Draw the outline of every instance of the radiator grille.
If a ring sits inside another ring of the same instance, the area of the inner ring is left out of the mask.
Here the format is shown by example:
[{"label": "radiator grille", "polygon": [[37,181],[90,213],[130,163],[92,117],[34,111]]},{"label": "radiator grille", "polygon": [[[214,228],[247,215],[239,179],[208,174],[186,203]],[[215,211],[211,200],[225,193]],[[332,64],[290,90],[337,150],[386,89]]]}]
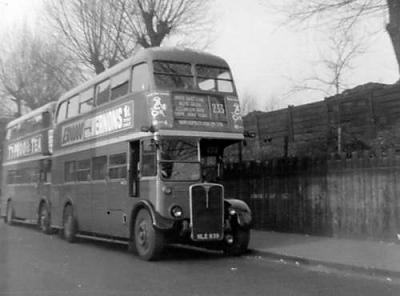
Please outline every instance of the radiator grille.
[{"label": "radiator grille", "polygon": [[192,232],[192,239],[198,241],[221,240],[223,236],[223,188],[220,184],[197,184],[191,186],[190,191],[191,218]]}]

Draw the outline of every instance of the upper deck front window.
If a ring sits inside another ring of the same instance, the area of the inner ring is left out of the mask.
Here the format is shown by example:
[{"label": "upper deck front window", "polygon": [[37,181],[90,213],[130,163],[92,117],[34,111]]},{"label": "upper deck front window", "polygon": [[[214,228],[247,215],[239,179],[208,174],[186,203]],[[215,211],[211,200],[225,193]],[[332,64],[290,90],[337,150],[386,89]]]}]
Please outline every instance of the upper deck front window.
[{"label": "upper deck front window", "polygon": [[163,88],[172,89],[176,88],[187,89],[194,89],[194,79],[193,74],[191,68],[191,64],[187,63],[183,63],[160,61],[154,61],[153,64],[154,70],[154,74],[155,82],[158,88]]},{"label": "upper deck front window", "polygon": [[228,68],[217,67],[205,65],[197,65],[196,68],[197,79],[198,87],[202,90],[223,92],[230,93],[234,93],[233,81],[232,76]]}]

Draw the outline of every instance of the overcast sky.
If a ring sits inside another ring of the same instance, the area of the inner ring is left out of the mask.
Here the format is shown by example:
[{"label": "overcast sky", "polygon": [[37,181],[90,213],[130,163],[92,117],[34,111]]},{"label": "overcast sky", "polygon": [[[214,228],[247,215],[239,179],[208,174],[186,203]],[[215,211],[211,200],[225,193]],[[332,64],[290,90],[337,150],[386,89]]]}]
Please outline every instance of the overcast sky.
[{"label": "overcast sky", "polygon": [[[286,96],[294,81],[300,82],[317,70],[315,62],[324,50],[327,41],[324,34],[314,29],[296,31],[292,28],[281,26],[282,18],[273,11],[260,4],[260,0],[216,0],[211,14],[217,19],[215,29],[216,37],[207,50],[226,59],[231,66],[239,91],[239,95],[251,94],[257,98],[258,108],[262,109],[268,105],[268,101],[273,97],[275,107],[284,107],[288,105],[297,105],[307,102],[324,99],[324,94],[312,92],[296,94],[290,97]],[[354,68],[348,76],[348,84],[352,86],[369,82],[394,83],[398,78],[397,68],[391,44],[384,30],[385,19],[382,17],[365,23],[365,30],[375,31],[379,28],[383,29],[369,41],[368,51],[354,62]],[[31,21],[39,11],[41,0],[0,0],[0,29],[3,31],[12,26],[25,20]]]}]

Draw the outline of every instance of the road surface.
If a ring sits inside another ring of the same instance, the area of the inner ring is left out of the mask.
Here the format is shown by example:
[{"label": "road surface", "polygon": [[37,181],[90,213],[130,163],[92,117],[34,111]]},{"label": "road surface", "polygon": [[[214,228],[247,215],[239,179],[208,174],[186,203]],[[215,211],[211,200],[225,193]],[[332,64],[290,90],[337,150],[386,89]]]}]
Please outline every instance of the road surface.
[{"label": "road surface", "polygon": [[226,257],[219,253],[174,247],[168,248],[161,262],[144,262],[126,251],[126,247],[121,245],[83,240],[78,243],[70,244],[61,239],[58,235],[45,235],[33,228],[20,225],[9,226],[0,221],[0,296],[13,296],[28,295],[32,296],[83,295],[136,295],[140,296],[153,295],[227,295],[231,296],[238,295],[361,295],[400,295],[400,282],[397,280],[374,278],[331,270],[321,267],[313,267],[284,263],[250,254],[239,258]]}]

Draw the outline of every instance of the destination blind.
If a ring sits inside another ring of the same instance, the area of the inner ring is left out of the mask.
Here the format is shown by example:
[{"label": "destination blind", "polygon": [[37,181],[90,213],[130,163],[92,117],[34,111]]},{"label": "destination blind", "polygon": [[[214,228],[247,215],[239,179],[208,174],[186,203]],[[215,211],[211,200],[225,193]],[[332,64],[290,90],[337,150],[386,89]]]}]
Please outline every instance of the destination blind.
[{"label": "destination blind", "polygon": [[190,95],[174,95],[174,115],[176,119],[198,120],[207,121],[226,121],[226,115],[224,99],[222,98],[210,96]]}]

